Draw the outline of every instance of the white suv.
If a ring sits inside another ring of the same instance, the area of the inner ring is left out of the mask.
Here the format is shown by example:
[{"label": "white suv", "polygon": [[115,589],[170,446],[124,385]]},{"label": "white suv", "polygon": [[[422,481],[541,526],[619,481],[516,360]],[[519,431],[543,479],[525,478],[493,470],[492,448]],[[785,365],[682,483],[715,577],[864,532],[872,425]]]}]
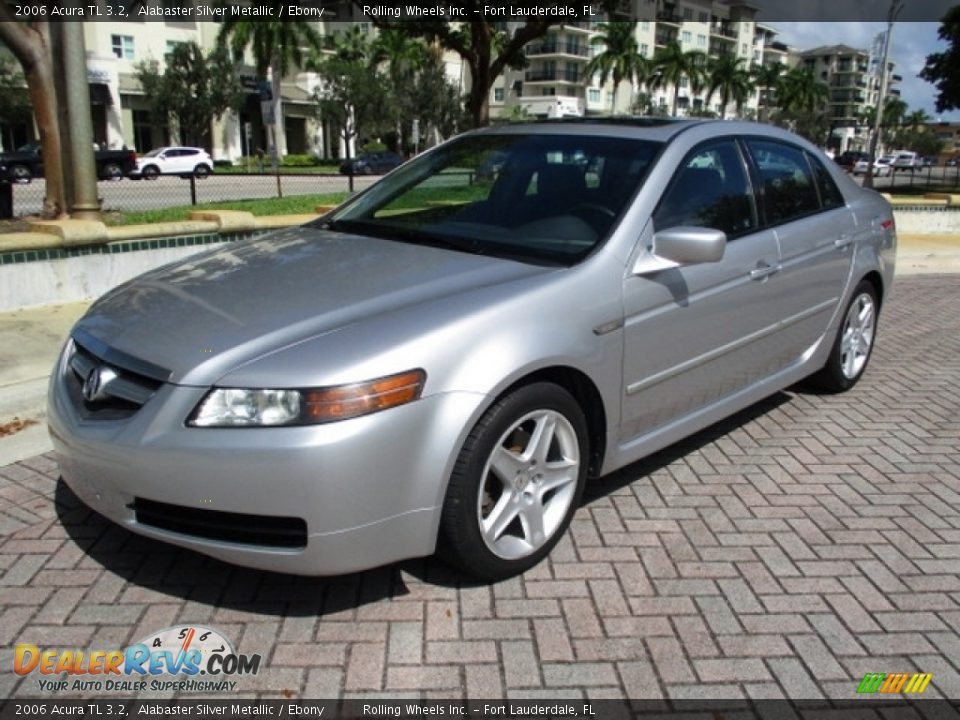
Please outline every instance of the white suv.
[{"label": "white suv", "polygon": [[183,177],[193,176],[199,178],[206,178],[213,170],[213,159],[203,148],[189,147],[161,147],[151,151],[137,158],[137,167],[129,176],[133,178],[155,179],[161,174],[179,175]]},{"label": "white suv", "polygon": [[910,171],[923,168],[923,160],[916,152],[908,151],[896,151],[894,154],[894,160],[893,165],[894,169],[900,170],[909,169]]}]

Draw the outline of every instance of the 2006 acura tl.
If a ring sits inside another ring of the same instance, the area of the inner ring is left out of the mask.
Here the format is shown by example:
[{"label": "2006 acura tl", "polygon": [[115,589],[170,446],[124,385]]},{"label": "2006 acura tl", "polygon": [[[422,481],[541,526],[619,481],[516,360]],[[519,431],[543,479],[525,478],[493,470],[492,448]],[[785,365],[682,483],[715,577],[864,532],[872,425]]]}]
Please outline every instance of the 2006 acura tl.
[{"label": "2006 acura tl", "polygon": [[567,527],[587,479],[628,464],[811,374],[828,391],[848,390],[864,372],[875,337],[878,311],[893,278],[895,238],[891,208],[877,193],[859,188],[810,143],[768,126],[733,122],[624,120],[514,125],[467,133],[408,163],[328,215],[308,225],[229,245],[146,274],[106,294],[76,325],[52,375],[48,419],[64,481],[90,506],[128,529],[244,565],[298,573],[341,573],[440,551],[471,573],[491,580],[522,571],[545,556]]}]

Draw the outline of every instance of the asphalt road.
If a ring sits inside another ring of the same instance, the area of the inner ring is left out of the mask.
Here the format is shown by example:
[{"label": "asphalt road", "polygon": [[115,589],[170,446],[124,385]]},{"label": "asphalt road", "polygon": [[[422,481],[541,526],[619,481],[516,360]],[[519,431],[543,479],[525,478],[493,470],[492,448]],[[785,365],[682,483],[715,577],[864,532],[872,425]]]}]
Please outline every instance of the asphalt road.
[{"label": "asphalt road", "polygon": [[[102,181],[98,183],[98,192],[105,210],[135,211],[160,209],[191,204],[190,180],[168,175],[152,181],[124,179],[116,182]],[[226,174],[195,181],[197,203],[269,198],[278,197],[276,176],[267,175],[244,175]],[[320,194],[347,191],[348,177],[336,175],[281,175],[281,185],[284,196]],[[28,184],[13,186],[15,216],[34,214],[40,211],[46,183],[40,178]],[[379,178],[359,176],[355,179],[355,189],[363,189]]]},{"label": "asphalt road", "polygon": [[[135,181],[127,179],[116,182],[101,181],[98,186],[104,209],[123,211],[152,210],[191,204],[190,180],[169,176],[152,181]],[[277,197],[277,185],[275,175],[240,175],[230,174],[213,176],[195,182],[198,203],[270,198]],[[915,172],[899,172],[893,177],[878,177],[874,179],[874,187],[884,191],[917,185],[956,184],[960,192],[960,168],[935,167]],[[319,194],[344,191],[348,189],[348,178],[337,175],[282,175],[281,185],[284,196]],[[18,216],[40,212],[45,184],[41,178],[25,185],[14,185],[14,214]],[[355,180],[355,189],[362,189],[377,181],[378,177],[357,176]],[[856,176],[855,180],[862,184],[862,176]]]}]

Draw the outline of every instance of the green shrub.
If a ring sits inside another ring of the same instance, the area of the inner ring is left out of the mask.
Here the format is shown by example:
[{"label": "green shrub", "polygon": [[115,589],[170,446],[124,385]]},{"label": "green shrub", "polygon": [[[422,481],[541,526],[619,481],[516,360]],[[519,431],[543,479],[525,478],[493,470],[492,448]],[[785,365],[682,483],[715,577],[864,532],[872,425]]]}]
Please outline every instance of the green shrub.
[{"label": "green shrub", "polygon": [[382,152],[386,150],[387,148],[385,144],[381,142],[377,141],[370,141],[364,145],[361,149],[363,153],[369,153]]},{"label": "green shrub", "polygon": [[312,155],[285,155],[281,161],[281,165],[285,167],[310,167],[318,165],[319,163],[318,159]]}]

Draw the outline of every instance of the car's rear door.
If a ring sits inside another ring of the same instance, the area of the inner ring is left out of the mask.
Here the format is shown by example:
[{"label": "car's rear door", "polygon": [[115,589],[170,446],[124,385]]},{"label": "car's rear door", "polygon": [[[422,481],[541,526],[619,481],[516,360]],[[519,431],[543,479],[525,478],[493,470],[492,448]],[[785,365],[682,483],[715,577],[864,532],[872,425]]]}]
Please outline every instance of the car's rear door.
[{"label": "car's rear door", "polygon": [[777,242],[772,231],[760,228],[752,188],[742,150],[734,138],[707,141],[693,149],[681,163],[660,201],[641,243],[646,246],[653,232],[679,226],[711,227],[725,231],[728,239],[723,259],[718,262],[676,267],[650,273],[642,270],[646,249],[641,250],[639,273],[626,278],[624,285],[625,324],[624,393],[620,441],[625,444],[759,381],[768,375],[778,317],[774,284],[779,262]]},{"label": "car's rear door", "polygon": [[843,294],[850,270],[853,246],[857,238],[858,228],[853,213],[846,205],[843,196],[820,159],[798,146],[766,138],[747,138],[746,143],[756,173],[762,212],[766,225],[774,230],[779,246],[781,268],[776,279],[777,295],[775,302],[782,319],[780,332],[783,366],[795,362],[822,336]]}]

